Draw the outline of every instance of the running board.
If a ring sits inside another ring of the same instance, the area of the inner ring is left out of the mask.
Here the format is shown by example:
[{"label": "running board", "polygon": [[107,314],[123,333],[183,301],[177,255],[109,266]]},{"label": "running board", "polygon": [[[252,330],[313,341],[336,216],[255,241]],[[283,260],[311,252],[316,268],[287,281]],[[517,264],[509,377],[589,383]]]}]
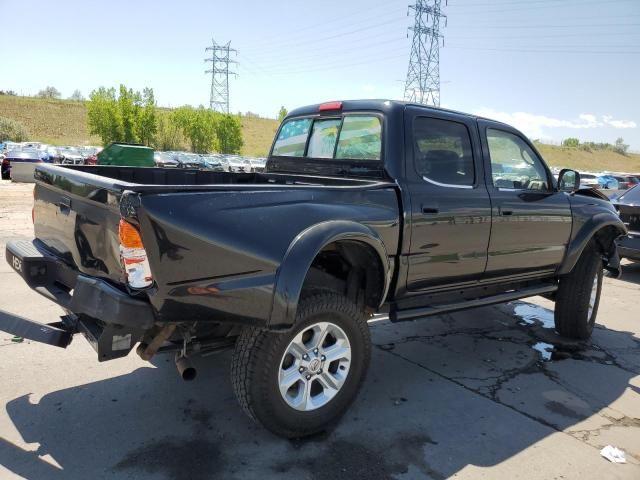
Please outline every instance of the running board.
[{"label": "running board", "polygon": [[433,305],[432,306],[392,311],[389,314],[389,319],[393,322],[398,322],[423,317],[484,306],[493,304],[502,303],[523,298],[551,293],[557,290],[557,285],[545,285],[520,289],[496,295],[468,300],[456,303]]}]

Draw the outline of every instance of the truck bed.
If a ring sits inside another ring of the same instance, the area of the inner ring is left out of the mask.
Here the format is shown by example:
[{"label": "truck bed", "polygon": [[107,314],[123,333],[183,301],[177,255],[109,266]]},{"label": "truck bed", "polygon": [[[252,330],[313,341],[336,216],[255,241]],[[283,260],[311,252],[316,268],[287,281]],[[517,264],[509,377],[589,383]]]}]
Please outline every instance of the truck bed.
[{"label": "truck bed", "polygon": [[189,319],[196,321],[224,320],[258,324],[264,323],[269,316],[278,269],[293,242],[309,227],[325,222],[351,221],[363,225],[383,242],[390,257],[397,255],[400,225],[397,185],[388,181],[275,173],[239,173],[104,166],[67,166],[41,165],[36,170],[34,221],[36,238],[72,268],[84,274],[104,280],[124,291],[128,290],[120,262],[118,225],[121,218],[131,216],[139,226],[154,278],[154,287],[142,292],[131,292],[152,304],[159,320]]}]

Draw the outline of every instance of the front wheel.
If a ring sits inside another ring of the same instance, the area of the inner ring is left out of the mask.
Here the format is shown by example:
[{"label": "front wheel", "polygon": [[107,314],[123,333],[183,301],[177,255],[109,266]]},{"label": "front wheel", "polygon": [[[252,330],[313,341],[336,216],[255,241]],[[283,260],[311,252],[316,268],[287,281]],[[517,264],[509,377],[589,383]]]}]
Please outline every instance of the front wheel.
[{"label": "front wheel", "polygon": [[555,326],[558,333],[568,338],[584,340],[591,336],[595,323],[598,310],[603,280],[603,262],[592,240],[586,247],[571,273],[561,279],[556,297],[555,314]]},{"label": "front wheel", "polygon": [[321,431],[340,418],[357,395],[367,371],[370,357],[370,338],[365,313],[349,300],[335,293],[321,293],[303,299],[299,305],[295,326],[285,334],[247,327],[239,337],[233,357],[231,370],[233,388],[240,404],[249,416],[277,435],[292,438],[310,435]]}]

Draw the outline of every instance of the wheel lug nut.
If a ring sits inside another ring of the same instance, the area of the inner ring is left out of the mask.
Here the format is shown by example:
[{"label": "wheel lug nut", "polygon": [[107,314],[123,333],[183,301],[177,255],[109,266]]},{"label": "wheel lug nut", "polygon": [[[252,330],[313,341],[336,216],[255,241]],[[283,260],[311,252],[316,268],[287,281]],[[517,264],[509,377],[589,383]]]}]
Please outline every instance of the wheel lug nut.
[{"label": "wheel lug nut", "polygon": [[318,348],[316,348],[313,350],[314,354],[317,354],[318,352]]},{"label": "wheel lug nut", "polygon": [[326,358],[323,354],[321,357],[322,362],[323,361],[327,360],[326,359]]},{"label": "wheel lug nut", "polygon": [[300,373],[304,372],[305,368],[304,370],[304,367],[300,367],[299,370],[299,372],[302,372]]},{"label": "wheel lug nut", "polygon": [[308,354],[304,354],[303,357],[304,360],[307,360],[309,358]]},{"label": "wheel lug nut", "polygon": [[319,369],[318,373],[319,375],[323,373],[323,370],[321,369]]},{"label": "wheel lug nut", "polygon": [[306,379],[309,380],[311,379],[311,375],[306,375]]}]

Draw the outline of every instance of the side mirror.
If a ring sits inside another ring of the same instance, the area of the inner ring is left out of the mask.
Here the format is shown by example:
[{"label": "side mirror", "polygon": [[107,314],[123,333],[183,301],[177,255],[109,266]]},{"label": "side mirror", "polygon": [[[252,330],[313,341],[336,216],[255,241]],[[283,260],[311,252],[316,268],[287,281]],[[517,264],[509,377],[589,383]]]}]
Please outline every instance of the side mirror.
[{"label": "side mirror", "polygon": [[580,187],[580,175],[577,171],[569,169],[562,169],[559,174],[558,179],[558,187],[560,191],[570,191],[570,192],[578,190]]}]

